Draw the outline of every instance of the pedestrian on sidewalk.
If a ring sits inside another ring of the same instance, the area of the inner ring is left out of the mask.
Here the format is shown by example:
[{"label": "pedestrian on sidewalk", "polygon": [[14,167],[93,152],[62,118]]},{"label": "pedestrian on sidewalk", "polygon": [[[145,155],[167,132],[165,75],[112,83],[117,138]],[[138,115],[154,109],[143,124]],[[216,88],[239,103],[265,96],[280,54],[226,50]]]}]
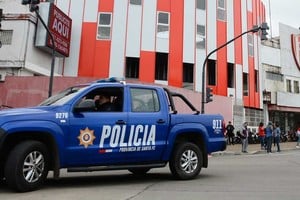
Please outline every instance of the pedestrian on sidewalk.
[{"label": "pedestrian on sidewalk", "polygon": [[248,123],[246,122],[244,122],[241,136],[242,146],[242,152],[244,153],[248,153],[247,149],[248,147],[248,141],[249,131],[247,125],[248,127]]},{"label": "pedestrian on sidewalk", "polygon": [[272,153],[271,147],[272,148],[273,132],[273,126],[272,122],[269,122],[268,125],[265,130],[266,137],[267,147],[267,153]]},{"label": "pedestrian on sidewalk", "polygon": [[281,132],[278,122],[275,123],[274,136],[274,140],[277,147],[277,152],[280,152],[280,143],[279,145],[280,141],[280,136]]},{"label": "pedestrian on sidewalk", "polygon": [[265,150],[266,149],[265,134],[265,130],[264,123],[262,122],[260,122],[258,129],[258,134],[261,146],[261,150]]},{"label": "pedestrian on sidewalk", "polygon": [[300,148],[299,143],[300,145],[300,125],[299,128],[297,130],[297,134],[298,138],[296,148]]},{"label": "pedestrian on sidewalk", "polygon": [[228,138],[228,144],[230,145],[234,145],[234,132],[233,132],[235,128],[234,127],[231,122],[232,121],[229,121],[227,126],[226,127],[226,134]]}]

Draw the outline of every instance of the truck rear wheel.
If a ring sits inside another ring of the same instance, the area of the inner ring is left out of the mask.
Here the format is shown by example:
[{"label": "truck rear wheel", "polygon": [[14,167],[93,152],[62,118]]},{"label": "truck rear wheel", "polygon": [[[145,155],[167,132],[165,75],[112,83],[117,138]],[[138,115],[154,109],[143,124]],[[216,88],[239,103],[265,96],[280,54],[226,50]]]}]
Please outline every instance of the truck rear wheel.
[{"label": "truck rear wheel", "polygon": [[9,187],[16,190],[20,192],[25,192],[35,190],[41,186],[46,178],[48,173],[48,153],[47,149],[43,143],[36,141],[25,141],[15,146],[9,155],[6,163],[4,171],[5,179]]},{"label": "truck rear wheel", "polygon": [[194,178],[200,173],[203,163],[203,158],[202,153],[199,147],[196,145],[192,143],[186,142],[188,143],[181,143],[175,146],[170,160],[169,165],[170,170],[174,176],[178,179],[185,180]]}]

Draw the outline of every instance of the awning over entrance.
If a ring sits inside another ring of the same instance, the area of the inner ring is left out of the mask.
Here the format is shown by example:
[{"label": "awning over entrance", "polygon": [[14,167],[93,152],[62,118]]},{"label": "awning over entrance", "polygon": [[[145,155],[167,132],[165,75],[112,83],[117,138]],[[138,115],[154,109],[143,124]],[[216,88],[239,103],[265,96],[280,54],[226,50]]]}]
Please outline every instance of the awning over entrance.
[{"label": "awning over entrance", "polygon": [[272,105],[268,105],[268,110],[271,111],[277,111],[292,112],[299,112],[300,114],[300,107],[288,107],[284,106]]}]

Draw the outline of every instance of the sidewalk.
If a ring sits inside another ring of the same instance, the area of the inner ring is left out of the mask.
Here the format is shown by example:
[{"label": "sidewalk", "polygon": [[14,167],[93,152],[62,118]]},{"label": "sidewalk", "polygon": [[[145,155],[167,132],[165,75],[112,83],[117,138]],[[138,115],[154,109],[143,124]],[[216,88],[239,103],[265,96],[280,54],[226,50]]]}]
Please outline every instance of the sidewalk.
[{"label": "sidewalk", "polygon": [[[260,144],[249,144],[248,147],[248,153],[242,153],[241,151],[242,145],[240,144],[237,144],[233,145],[227,145],[227,147],[225,151],[220,152],[216,152],[212,154],[212,156],[231,155],[240,155],[259,154],[265,154],[267,153],[266,150],[261,150],[261,148]],[[293,150],[298,150],[300,151],[300,147],[299,149],[296,148],[296,142],[281,142],[280,145],[281,152]],[[272,143],[272,152],[274,153],[276,152],[277,154],[277,146],[274,146]]]}]

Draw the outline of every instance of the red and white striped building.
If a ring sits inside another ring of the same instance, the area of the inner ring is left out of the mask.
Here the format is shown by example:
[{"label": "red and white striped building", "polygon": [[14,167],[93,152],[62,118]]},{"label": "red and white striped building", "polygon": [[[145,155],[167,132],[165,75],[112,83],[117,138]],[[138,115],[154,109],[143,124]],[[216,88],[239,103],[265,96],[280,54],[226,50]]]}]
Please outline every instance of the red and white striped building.
[{"label": "red and white striped building", "polygon": [[[59,59],[55,67],[55,75],[87,77],[123,77],[135,79],[142,82],[163,84],[171,86],[188,88],[200,92],[202,87],[202,68],[204,60],[209,53],[221,45],[250,29],[266,21],[266,11],[262,0],[52,0],[56,6],[72,19],[71,49],[69,57]],[[260,47],[261,43],[259,33],[250,33],[238,39],[210,56],[207,65],[206,84],[213,89],[214,95],[233,97],[233,112],[236,118],[232,120],[247,120],[247,108],[259,113],[259,118],[263,118],[262,110],[263,106],[261,85],[262,77],[260,58]],[[12,4],[11,0],[5,4]],[[9,6],[4,9],[9,10]],[[32,73],[38,74],[38,71]]]},{"label": "red and white striped building", "polygon": [[[65,60],[63,75],[87,76],[94,77],[125,76],[129,78],[135,78],[141,81],[152,83],[156,82],[178,87],[191,86],[197,91],[201,91],[202,73],[202,65],[207,54],[221,45],[240,34],[265,21],[265,8],[261,0],[209,0],[112,0],[56,0],[55,4],[71,17],[73,21],[72,48],[73,55]],[[259,54],[260,39],[257,33],[247,35],[241,38],[210,56],[207,68],[207,84],[212,87],[215,94],[226,96],[232,96],[243,99],[245,107],[261,108],[259,84],[260,69]]]}]

